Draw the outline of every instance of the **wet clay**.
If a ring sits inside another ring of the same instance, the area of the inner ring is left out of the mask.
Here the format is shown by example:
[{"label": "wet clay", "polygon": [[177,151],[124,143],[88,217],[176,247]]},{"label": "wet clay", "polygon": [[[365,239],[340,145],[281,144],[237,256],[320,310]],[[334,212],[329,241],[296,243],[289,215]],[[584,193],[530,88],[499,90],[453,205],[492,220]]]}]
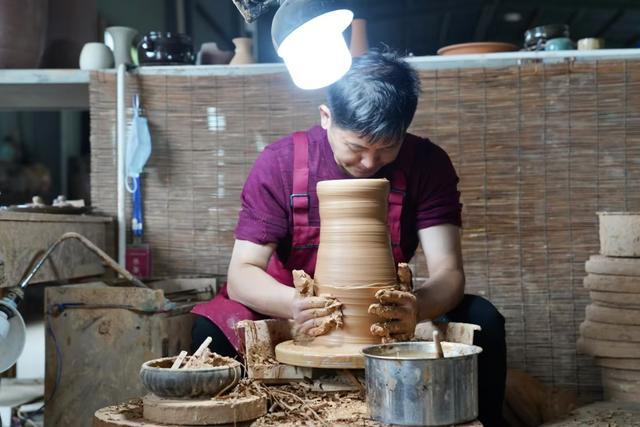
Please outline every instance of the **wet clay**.
[{"label": "wet clay", "polygon": [[389,189],[389,181],[382,179],[341,180],[321,181],[317,186],[321,220],[320,239],[314,281],[315,295],[333,297],[342,303],[343,326],[313,340],[313,346],[340,346],[346,344],[373,344],[380,343],[380,338],[370,334],[370,326],[380,318],[368,313],[368,307],[377,302],[375,295],[378,290],[393,287],[397,282],[396,270],[392,252],[387,223],[387,201]]}]

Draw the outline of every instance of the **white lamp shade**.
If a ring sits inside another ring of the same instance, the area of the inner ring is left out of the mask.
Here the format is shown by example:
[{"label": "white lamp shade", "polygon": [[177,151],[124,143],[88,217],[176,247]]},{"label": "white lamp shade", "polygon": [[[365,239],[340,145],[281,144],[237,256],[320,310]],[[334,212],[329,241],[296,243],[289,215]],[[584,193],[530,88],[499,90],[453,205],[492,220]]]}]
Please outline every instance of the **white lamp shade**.
[{"label": "white lamp shade", "polygon": [[26,334],[26,326],[20,314],[12,303],[5,300],[0,300],[0,304],[12,311],[14,315],[9,320],[4,312],[0,311],[0,332],[4,332],[0,337],[0,372],[3,372],[10,368],[17,360],[22,352],[25,344]]},{"label": "white lamp shade", "polygon": [[352,57],[342,34],[353,19],[352,11],[342,9],[329,12],[312,19],[299,27],[286,37],[278,49],[278,53],[283,59],[295,84],[302,89],[318,89],[329,85],[340,79],[350,69]]}]

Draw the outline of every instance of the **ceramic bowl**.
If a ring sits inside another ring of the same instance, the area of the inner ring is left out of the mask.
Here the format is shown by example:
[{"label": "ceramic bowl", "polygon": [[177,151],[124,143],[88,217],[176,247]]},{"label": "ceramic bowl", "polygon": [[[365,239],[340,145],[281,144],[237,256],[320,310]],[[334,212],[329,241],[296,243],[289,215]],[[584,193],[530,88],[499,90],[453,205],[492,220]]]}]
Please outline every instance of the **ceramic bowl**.
[{"label": "ceramic bowl", "polygon": [[556,38],[547,40],[545,44],[545,51],[553,51],[570,50],[575,49],[573,42],[571,39],[564,37]]},{"label": "ceramic bowl", "polygon": [[230,359],[228,364],[209,368],[189,369],[169,369],[177,357],[168,357],[147,361],[142,365],[139,375],[142,383],[148,391],[160,397],[173,398],[192,398],[200,396],[215,396],[224,391],[232,388],[242,377],[241,364],[237,361]]},{"label": "ceramic bowl", "polygon": [[472,54],[477,54],[492,53],[518,51],[518,46],[509,43],[495,42],[473,42],[469,43],[457,44],[443,47],[437,51],[438,55],[449,55]]}]

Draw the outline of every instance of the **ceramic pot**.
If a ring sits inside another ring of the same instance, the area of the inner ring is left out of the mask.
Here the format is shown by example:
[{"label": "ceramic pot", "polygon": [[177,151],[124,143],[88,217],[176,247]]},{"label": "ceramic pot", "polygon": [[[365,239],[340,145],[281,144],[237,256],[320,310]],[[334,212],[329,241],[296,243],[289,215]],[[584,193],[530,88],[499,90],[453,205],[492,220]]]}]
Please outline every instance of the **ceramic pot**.
[{"label": "ceramic pot", "polygon": [[133,44],[133,41],[137,34],[137,30],[127,27],[119,26],[107,27],[105,33],[105,44],[113,50],[115,66],[117,67],[121,64],[129,65],[133,65],[133,61],[131,55],[131,48]]},{"label": "ceramic pot", "polygon": [[39,64],[44,48],[47,25],[48,7],[48,2],[43,0],[1,0],[0,5],[0,68],[36,68]]},{"label": "ceramic pot", "polygon": [[589,50],[604,49],[604,39],[600,38],[584,38],[579,40],[577,46],[578,50]]},{"label": "ceramic pot", "polygon": [[206,65],[229,64],[234,55],[234,52],[220,50],[216,42],[208,42],[202,44],[200,50],[197,55],[196,64],[199,65]]},{"label": "ceramic pot", "polygon": [[316,295],[333,296],[343,303],[344,327],[314,339],[314,345],[372,344],[380,342],[380,338],[370,334],[370,325],[380,319],[367,313],[369,305],[376,302],[375,293],[381,289],[391,287],[397,282],[396,271],[387,225],[387,200],[389,189],[389,181],[382,179],[351,179],[318,182],[317,190],[320,206],[321,229],[315,274]]},{"label": "ceramic pot", "polygon": [[93,42],[84,45],[80,55],[79,62],[80,69],[87,70],[95,70],[112,68],[114,64],[113,52],[105,44]]},{"label": "ceramic pot", "polygon": [[574,49],[574,45],[571,39],[564,37],[560,37],[558,38],[554,38],[546,41],[545,46],[545,51],[551,51],[570,50]]},{"label": "ceramic pot", "polygon": [[232,40],[235,46],[235,54],[231,60],[229,65],[235,65],[252,64],[256,62],[253,56],[252,51],[252,42],[251,38],[243,37],[235,38]]},{"label": "ceramic pot", "polygon": [[195,59],[192,40],[189,36],[185,34],[166,32],[149,32],[141,40],[137,48],[138,58],[140,65],[186,65],[193,64]]},{"label": "ceramic pot", "polygon": [[354,19],[351,24],[351,29],[350,52],[353,58],[365,54],[369,50],[369,46],[367,34],[367,30],[366,26],[367,22],[365,19]]}]

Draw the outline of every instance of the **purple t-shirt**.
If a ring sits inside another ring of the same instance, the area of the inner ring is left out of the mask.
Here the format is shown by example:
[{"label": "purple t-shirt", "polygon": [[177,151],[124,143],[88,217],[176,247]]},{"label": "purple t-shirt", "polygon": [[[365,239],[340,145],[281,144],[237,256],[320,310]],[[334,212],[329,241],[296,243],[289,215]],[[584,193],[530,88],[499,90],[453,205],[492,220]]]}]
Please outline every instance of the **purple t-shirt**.
[{"label": "purple t-shirt", "polygon": [[[412,257],[419,243],[418,230],[445,223],[461,226],[461,207],[457,185],[459,180],[447,153],[427,139],[407,138],[394,162],[382,168],[373,178],[391,178],[397,168],[410,171],[407,177],[407,195],[404,202],[401,223],[401,248],[408,258]],[[289,135],[267,146],[257,159],[246,181],[241,195],[242,205],[235,233],[236,239],[249,241],[259,244],[276,243],[278,254],[283,261],[290,251],[293,226],[293,215],[288,196],[292,193],[293,169],[293,136]],[[319,180],[350,179],[336,163],[325,131],[321,126],[315,126],[307,131],[309,142],[309,188],[310,202],[309,221],[312,226],[320,226],[320,221],[316,185]]]}]

